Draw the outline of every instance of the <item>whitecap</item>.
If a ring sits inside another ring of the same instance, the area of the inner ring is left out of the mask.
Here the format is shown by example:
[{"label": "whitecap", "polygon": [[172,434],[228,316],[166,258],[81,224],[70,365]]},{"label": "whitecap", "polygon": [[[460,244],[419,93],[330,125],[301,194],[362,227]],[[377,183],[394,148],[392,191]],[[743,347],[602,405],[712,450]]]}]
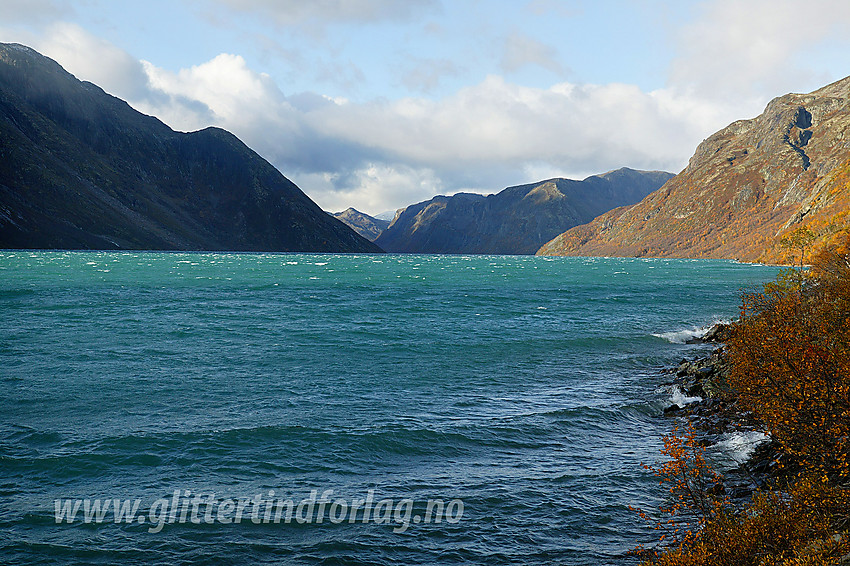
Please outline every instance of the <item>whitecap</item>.
[{"label": "whitecap", "polygon": [[703,398],[698,396],[689,396],[684,393],[679,385],[674,385],[672,389],[671,398],[672,403],[681,407],[693,403],[699,402],[703,400]]},{"label": "whitecap", "polygon": [[759,431],[750,430],[752,431],[736,431],[722,435],[722,439],[712,447],[724,457],[738,464],[745,462],[750,458],[758,446],[770,440],[770,437]]},{"label": "whitecap", "polygon": [[689,340],[703,336],[707,329],[700,327],[692,327],[694,328],[658,333],[653,333],[652,336],[664,339],[671,343],[678,344],[685,344]]},{"label": "whitecap", "polygon": [[690,340],[696,338],[702,338],[710,329],[719,324],[727,325],[732,322],[728,319],[715,317],[713,321],[706,326],[694,326],[690,328],[658,333],[652,333],[652,336],[664,339],[671,343],[678,344],[685,344]]}]

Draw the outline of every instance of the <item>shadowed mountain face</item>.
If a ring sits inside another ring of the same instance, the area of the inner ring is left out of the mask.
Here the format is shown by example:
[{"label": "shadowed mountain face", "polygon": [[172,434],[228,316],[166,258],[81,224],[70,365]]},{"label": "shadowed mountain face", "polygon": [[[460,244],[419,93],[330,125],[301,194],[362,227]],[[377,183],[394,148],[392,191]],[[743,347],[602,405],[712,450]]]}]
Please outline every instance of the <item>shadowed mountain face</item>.
[{"label": "shadowed mountain face", "polygon": [[376,252],[381,250],[320,209],[301,190],[229,132],[214,127],[191,133],[177,133],[155,118],[141,114],[91,83],[78,81],[52,60],[18,44],[0,44],[0,247],[13,248],[215,250],[280,251]]},{"label": "shadowed mountain face", "polygon": [[389,225],[391,221],[379,219],[358,211],[353,208],[349,208],[344,211],[331,214],[336,218],[343,222],[363,237],[374,242]]},{"label": "shadowed mountain face", "polygon": [[539,254],[595,256],[655,256],[709,258],[734,258],[748,261],[787,262],[790,258],[778,243],[782,236],[801,226],[807,226],[818,233],[822,241],[849,227],[850,197],[850,105],[850,77],[808,94],[789,94],[773,100],[758,118],[735,122],[707,139],[699,145],[687,168],[664,186],[634,206],[615,210],[602,215],[589,224],[571,229],[543,246]]},{"label": "shadowed mountain face", "polygon": [[567,228],[586,222],[598,215],[613,208],[637,202],[673,176],[669,173],[636,171],[624,168],[580,181],[557,179],[508,188],[496,194],[486,196],[461,192],[450,197],[438,196],[399,211],[392,223],[375,242],[388,252],[424,253],[533,254],[542,244]]}]

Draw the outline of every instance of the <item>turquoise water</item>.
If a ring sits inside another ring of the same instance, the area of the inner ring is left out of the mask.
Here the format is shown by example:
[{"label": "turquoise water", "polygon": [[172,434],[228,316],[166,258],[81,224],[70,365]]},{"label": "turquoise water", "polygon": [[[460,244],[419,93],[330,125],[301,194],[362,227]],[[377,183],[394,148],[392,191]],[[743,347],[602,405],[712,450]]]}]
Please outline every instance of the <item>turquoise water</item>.
[{"label": "turquoise water", "polygon": [[[34,252],[0,252],[0,555],[6,564],[160,563],[371,564],[629,564],[628,549],[655,536],[626,506],[653,506],[660,493],[639,463],[656,461],[660,436],[670,424],[659,415],[668,399],[660,369],[706,348],[675,343],[693,327],[736,316],[739,292],[772,278],[775,268],[714,261],[463,256]],[[303,506],[305,521],[275,522],[252,521],[248,510],[240,523],[219,521],[217,513],[258,494],[303,504],[314,491],[328,494],[322,523]],[[56,499],[138,499],[142,522],[55,522]],[[373,520],[330,514],[331,501],[353,502],[370,497],[396,513]],[[209,518],[166,521],[161,501],[182,503],[197,495],[209,504]],[[429,501],[455,502],[441,522],[423,520]]]}]

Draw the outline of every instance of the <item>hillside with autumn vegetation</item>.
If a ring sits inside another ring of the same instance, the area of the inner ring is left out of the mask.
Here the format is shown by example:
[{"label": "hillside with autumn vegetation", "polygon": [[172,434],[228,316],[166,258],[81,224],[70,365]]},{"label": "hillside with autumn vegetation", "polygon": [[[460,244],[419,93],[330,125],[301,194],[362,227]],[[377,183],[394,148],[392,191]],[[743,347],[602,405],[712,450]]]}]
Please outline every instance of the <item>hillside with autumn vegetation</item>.
[{"label": "hillside with autumn vegetation", "polygon": [[809,228],[815,236],[814,245],[828,243],[850,225],[850,104],[850,81],[849,77],[808,94],[789,94],[772,100],[761,115],[753,119],[737,121],[703,141],[683,171],[636,205],[616,209],[601,215],[588,224],[573,228],[550,241],[538,251],[538,255],[726,258],[773,263],[793,262],[794,252],[781,243],[783,237],[803,227]]}]

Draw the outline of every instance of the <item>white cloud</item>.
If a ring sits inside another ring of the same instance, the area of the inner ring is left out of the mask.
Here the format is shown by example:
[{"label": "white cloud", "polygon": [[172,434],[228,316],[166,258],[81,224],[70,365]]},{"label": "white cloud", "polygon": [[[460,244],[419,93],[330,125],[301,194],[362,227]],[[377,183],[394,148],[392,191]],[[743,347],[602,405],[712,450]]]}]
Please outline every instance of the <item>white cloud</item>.
[{"label": "white cloud", "polygon": [[342,171],[313,172],[325,181],[316,185],[308,184],[308,177],[299,177],[308,193],[321,186],[315,198],[324,204],[337,202],[335,210],[350,205],[372,212],[397,207],[441,193],[449,194],[462,189],[493,193],[508,185],[558,175],[580,178],[623,166],[679,171],[707,130],[734,113],[730,110],[678,96],[669,90],[646,93],[631,85],[571,85],[566,83],[543,89],[516,86],[499,77],[493,77],[437,102],[418,98],[360,104],[326,104],[299,115],[304,140],[334,140],[349,156],[350,175]]},{"label": "white cloud", "polygon": [[670,92],[644,93],[632,85],[572,85],[564,82],[547,89],[521,87],[494,75],[439,101],[417,98],[356,104],[307,93],[286,98],[269,78],[251,70],[240,56],[220,55],[210,61],[174,74],[145,63],[150,88],[156,92],[135,106],[160,117],[175,128],[190,129],[206,126],[205,120],[232,131],[298,183],[323,206],[336,210],[351,206],[371,212],[394,208],[433,196],[438,192],[451,193],[461,190],[494,192],[509,184],[535,180],[528,177],[529,172],[547,170],[588,174],[625,166],[652,169],[679,169],[687,159],[682,147],[694,147],[704,134],[706,122],[717,120],[714,110],[677,97]]},{"label": "white cloud", "polygon": [[[210,118],[218,124],[230,124],[245,118],[252,119],[261,111],[267,109],[272,112],[286,106],[285,98],[274,82],[267,76],[250,70],[242,56],[227,54],[220,54],[208,62],[174,73],[160,69],[151,63],[144,62],[144,68],[151,89],[161,92],[175,99],[195,100],[202,103],[211,113]],[[193,124],[197,118],[189,116],[186,124],[174,125],[186,128],[197,127],[208,124]]]},{"label": "white cloud", "polygon": [[344,174],[339,173],[333,174],[329,173],[300,175],[297,182],[301,185],[312,187],[309,194],[323,209],[335,212],[351,206],[360,211],[375,214],[403,207],[407,205],[429,199],[438,194],[445,193],[442,182],[436,172],[427,168],[415,168],[400,164],[393,165],[370,163],[366,163],[361,167]]},{"label": "white cloud", "polygon": [[584,170],[621,164],[669,166],[683,163],[682,145],[702,135],[702,123],[691,123],[689,113],[694,107],[678,100],[670,93],[644,93],[631,85],[571,85],[565,82],[545,90],[519,86],[492,75],[482,82],[440,101],[408,98],[393,102],[376,102],[360,105],[336,105],[306,118],[313,129],[335,139],[346,139],[373,148],[380,148],[386,157],[409,163],[443,170],[453,168],[483,168],[494,162],[520,168],[526,163],[544,160],[566,170]]}]

